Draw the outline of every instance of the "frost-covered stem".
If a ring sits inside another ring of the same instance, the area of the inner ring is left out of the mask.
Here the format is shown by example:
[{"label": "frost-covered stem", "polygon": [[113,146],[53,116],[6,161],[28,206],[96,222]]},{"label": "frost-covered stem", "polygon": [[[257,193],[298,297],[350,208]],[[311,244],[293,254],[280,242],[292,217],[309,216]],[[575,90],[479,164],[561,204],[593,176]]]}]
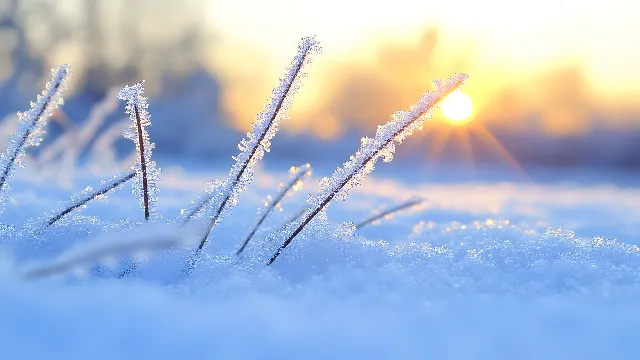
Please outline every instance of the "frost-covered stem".
[{"label": "frost-covered stem", "polygon": [[[264,141],[269,142],[268,137],[273,137],[277,128],[278,118],[281,112],[287,104],[287,101],[297,89],[295,83],[300,77],[302,69],[309,60],[309,56],[315,52],[320,52],[320,48],[317,41],[312,37],[307,37],[302,39],[298,52],[285,78],[281,80],[280,87],[274,91],[274,96],[270,105],[267,110],[270,114],[266,120],[262,117],[265,113],[260,114],[254,123],[252,127],[254,131],[253,136],[257,135],[257,138],[248,138],[253,144],[248,154],[244,156],[244,161],[233,178],[228,194],[230,197],[234,189],[240,181],[245,172],[253,162],[261,147],[268,152],[268,147],[263,144]],[[193,219],[196,214],[204,209],[207,204],[213,200],[216,194],[210,194],[203,199],[187,213],[182,222],[183,226]],[[229,200],[228,196],[224,200],[213,216],[212,224],[214,225]],[[211,229],[209,229],[203,241],[205,241]],[[236,158],[240,161],[242,156]],[[243,155],[247,150],[243,150]],[[258,134],[255,133],[257,128]]]},{"label": "frost-covered stem", "polygon": [[125,138],[132,140],[136,144],[137,158],[134,168],[137,176],[133,185],[133,193],[139,201],[144,211],[144,216],[145,220],[149,220],[150,216],[154,214],[153,203],[156,199],[158,190],[155,183],[159,178],[160,170],[152,159],[152,151],[154,144],[149,141],[149,135],[145,128],[151,125],[150,115],[147,110],[148,106],[148,100],[144,95],[143,81],[132,86],[125,86],[118,94],[119,99],[127,101],[126,112],[130,116],[131,124],[124,134]]},{"label": "frost-covered stem", "polygon": [[181,226],[184,226],[188,224],[195,215],[203,209],[205,205],[209,203],[212,199],[214,195],[207,195],[205,198],[201,199],[197,205],[192,208],[189,212],[184,218],[181,223]]},{"label": "frost-covered stem", "polygon": [[[361,148],[351,160],[345,163],[345,169],[338,168],[330,180],[336,180],[335,184],[328,184],[326,189],[320,193],[322,197],[306,211],[301,222],[276,251],[266,265],[271,265],[280,254],[317,214],[325,208],[337,194],[341,192],[350,181],[357,178],[362,178],[373,169],[373,165],[379,156],[390,157],[394,149],[393,141],[401,141],[415,130],[421,126],[421,120],[430,115],[433,110],[446,96],[460,88],[466,79],[467,75],[454,75],[448,79],[444,85],[441,81],[436,81],[437,91],[425,93],[417,104],[413,106],[409,112],[399,112],[394,115],[394,119],[378,129],[375,139],[364,138]],[[364,160],[359,158],[364,155]],[[375,147],[369,148],[369,144]],[[383,150],[387,154],[382,154]],[[344,171],[348,171],[345,176]]]},{"label": "frost-covered stem", "polygon": [[198,246],[198,250],[202,250],[205,244],[210,233],[218,220],[219,217],[222,211],[230,198],[230,195],[224,199],[220,206],[211,219],[203,236],[200,241],[199,245]]},{"label": "frost-covered stem", "polygon": [[22,277],[26,280],[32,280],[62,273],[70,270],[78,266],[97,263],[100,259],[112,256],[130,254],[139,251],[159,250],[173,247],[182,243],[182,239],[172,236],[165,236],[151,239],[138,240],[108,244],[104,246],[96,248],[90,248],[80,253],[61,259],[50,264],[41,266],[24,273]]},{"label": "frost-covered stem", "polygon": [[374,222],[379,219],[383,218],[389,215],[397,212],[414,206],[424,202],[424,200],[412,200],[387,210],[381,213],[359,223],[355,225],[356,229],[360,229],[365,226]]},{"label": "frost-covered stem", "polygon": [[22,133],[14,145],[10,145],[6,152],[2,157],[4,167],[0,176],[0,193],[4,192],[7,186],[7,181],[12,175],[15,165],[24,154],[26,147],[32,146],[36,146],[40,143],[41,139],[32,139],[39,131],[44,132],[44,127],[47,120],[53,112],[62,102],[62,92],[65,89],[71,69],[68,65],[62,65],[55,69],[52,69],[52,80],[46,85],[46,89],[38,97],[37,101],[27,113],[19,113],[21,123],[26,123]]},{"label": "frost-covered stem", "polygon": [[239,249],[237,250],[236,255],[240,255],[244,250],[249,242],[255,234],[264,221],[273,210],[295,186],[299,181],[303,181],[305,178],[311,174],[311,169],[308,163],[305,167],[303,167],[293,179],[283,187],[282,191],[267,205],[265,210],[256,223],[253,229],[245,239]]},{"label": "frost-covered stem", "polygon": [[136,121],[138,139],[139,147],[139,154],[141,171],[142,183],[143,198],[144,208],[144,214],[145,220],[148,220],[150,215],[149,204],[148,180],[147,175],[147,166],[145,158],[145,152],[143,135],[142,122],[140,116],[140,112],[137,103],[134,108]]},{"label": "frost-covered stem", "polygon": [[[271,258],[267,264],[267,265],[271,265],[280,254],[305,227],[335,196],[342,187],[347,184],[355,173],[353,173],[352,176],[346,178],[340,185],[336,191],[331,192],[325,199],[308,214],[296,229],[285,241],[277,250],[275,254]],[[370,155],[364,162],[362,166],[359,170],[368,164],[374,157],[374,155]]]},{"label": "frost-covered stem", "polygon": [[77,201],[49,219],[45,227],[51,226],[58,221],[68,214],[77,209],[83,206],[90,201],[105,194],[128,181],[132,179],[137,173],[133,170],[117,178],[113,181],[105,184],[105,186],[100,189],[89,194]]},{"label": "frost-covered stem", "polygon": [[[257,137],[249,137],[249,142],[240,144],[244,145],[253,143],[249,151],[244,150],[237,159],[241,164],[239,170],[234,174],[238,164],[231,171],[231,180],[226,187],[223,199],[214,211],[206,230],[197,249],[203,248],[211,231],[216,224],[232,197],[237,195],[238,187],[251,181],[250,177],[243,182],[243,176],[248,169],[252,168],[261,157],[264,151],[268,151],[270,139],[276,134],[280,114],[286,107],[290,106],[291,96],[298,89],[296,83],[300,76],[302,67],[308,62],[308,58],[311,53],[319,51],[318,45],[314,38],[304,38],[299,46],[299,50],[287,75],[282,81],[280,87],[275,90],[271,105],[267,108],[270,113],[266,122],[259,115],[253,126],[254,131],[259,130]],[[187,219],[191,217],[199,210],[197,208],[188,215]],[[211,200],[216,195],[211,195],[207,202]],[[201,208],[207,203],[203,201]]]},{"label": "frost-covered stem", "polygon": [[293,77],[289,83],[287,83],[284,93],[278,100],[276,108],[269,119],[268,124],[260,134],[258,141],[256,141],[254,146],[251,150],[250,154],[243,163],[241,168],[234,179],[230,189],[221,204],[216,211],[209,223],[207,230],[202,238],[198,248],[201,250],[206,242],[207,238],[217,221],[219,216],[229,200],[233,192],[233,188],[238,184],[242,176],[248,167],[249,164],[262,144],[264,138],[270,129],[282,106],[292,86],[295,77],[301,68],[308,53],[308,49],[303,55],[302,59],[297,62]]}]

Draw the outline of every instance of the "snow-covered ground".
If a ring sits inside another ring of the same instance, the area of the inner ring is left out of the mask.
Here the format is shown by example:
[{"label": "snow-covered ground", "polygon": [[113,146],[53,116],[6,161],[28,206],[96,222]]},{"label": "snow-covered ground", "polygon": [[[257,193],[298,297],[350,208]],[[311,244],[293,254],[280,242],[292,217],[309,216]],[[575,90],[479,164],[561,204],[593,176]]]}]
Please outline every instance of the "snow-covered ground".
[{"label": "snow-covered ground", "polygon": [[[102,245],[126,242],[135,231],[116,232],[108,226],[122,217],[139,222],[143,215],[127,184],[104,201],[89,204],[77,221],[85,225],[62,224],[35,238],[14,235],[30,219],[43,214],[73,193],[34,179],[27,168],[13,185],[13,196],[2,217],[2,222],[18,226],[3,233],[0,266],[0,358],[106,359],[111,358],[206,358],[229,359],[266,358],[495,359],[638,359],[640,351],[634,341],[640,329],[640,250],[639,223],[640,188],[605,183],[523,182],[475,181],[471,182],[419,181],[402,167],[370,176],[345,202],[335,202],[328,210],[329,226],[320,224],[296,239],[269,268],[262,264],[269,245],[260,240],[303,206],[307,194],[318,190],[314,180],[308,180],[304,188],[282,203],[283,211],[274,214],[241,259],[233,255],[254,220],[263,199],[287,179],[287,165],[273,164],[258,171],[256,180],[241,197],[237,210],[212,232],[211,242],[196,269],[187,278],[180,274],[189,251],[182,248],[127,254],[149,258],[123,279],[113,276],[132,265],[128,256],[97,260],[98,265],[77,268],[61,277],[23,280],[26,271]],[[215,172],[189,172],[165,164],[157,210],[168,222],[201,193],[207,181],[225,175],[223,166]],[[426,205],[356,231],[347,222],[357,222],[412,195],[426,198]],[[192,242],[204,229],[200,222],[176,235]],[[96,184],[98,179],[79,170],[79,183]],[[157,228],[149,233],[151,239],[169,234]],[[620,185],[633,180],[620,178]]]}]

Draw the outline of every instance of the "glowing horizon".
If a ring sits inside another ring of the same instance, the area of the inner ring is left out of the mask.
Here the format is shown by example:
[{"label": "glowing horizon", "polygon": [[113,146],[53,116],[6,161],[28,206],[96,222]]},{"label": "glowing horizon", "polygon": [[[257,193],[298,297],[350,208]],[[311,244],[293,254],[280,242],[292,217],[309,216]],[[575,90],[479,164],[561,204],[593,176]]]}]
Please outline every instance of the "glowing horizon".
[{"label": "glowing horizon", "polygon": [[[324,45],[325,56],[333,61],[340,57],[368,57],[372,41],[393,39],[407,43],[415,40],[424,29],[431,26],[441,29],[444,36],[443,45],[466,42],[478,50],[475,61],[480,68],[491,63],[500,63],[521,71],[562,63],[579,63],[589,75],[596,91],[613,97],[640,90],[640,72],[634,71],[640,63],[640,47],[635,38],[640,28],[633,14],[640,12],[640,3],[632,4],[625,0],[613,0],[605,4],[592,4],[574,1],[541,0],[535,3],[514,3],[503,0],[445,2],[427,3],[410,0],[397,0],[390,6],[362,1],[328,0],[318,4],[301,6],[294,0],[276,0],[268,2],[257,2],[249,0],[222,0],[213,4],[210,19],[212,26],[229,38],[257,48],[278,63],[286,59],[300,37],[315,33]],[[602,16],[605,12],[613,15]]]},{"label": "glowing horizon", "polygon": [[[300,37],[314,33],[323,46],[323,53],[306,82],[292,111],[288,131],[308,131],[322,137],[337,136],[345,124],[369,126],[383,122],[397,109],[403,109],[422,93],[431,89],[431,80],[455,72],[465,72],[474,76],[464,90],[473,100],[473,121],[521,128],[524,118],[538,118],[537,128],[553,136],[587,131],[591,115],[607,119],[607,126],[633,126],[633,119],[640,111],[636,94],[640,93],[640,71],[634,71],[640,62],[640,47],[634,39],[640,27],[632,16],[632,8],[640,11],[640,5],[618,0],[605,4],[580,4],[580,12],[575,11],[578,2],[544,0],[534,4],[515,4],[502,0],[427,3],[408,0],[398,0],[391,6],[361,1],[330,0],[302,6],[294,0],[275,0],[269,3],[246,0],[223,0],[211,5],[208,21],[220,36],[220,47],[212,58],[225,86],[224,103],[239,128],[246,130],[256,111],[262,106],[262,94],[267,94],[287,63]],[[607,11],[617,16],[601,17]],[[254,64],[259,57],[260,67]]]}]

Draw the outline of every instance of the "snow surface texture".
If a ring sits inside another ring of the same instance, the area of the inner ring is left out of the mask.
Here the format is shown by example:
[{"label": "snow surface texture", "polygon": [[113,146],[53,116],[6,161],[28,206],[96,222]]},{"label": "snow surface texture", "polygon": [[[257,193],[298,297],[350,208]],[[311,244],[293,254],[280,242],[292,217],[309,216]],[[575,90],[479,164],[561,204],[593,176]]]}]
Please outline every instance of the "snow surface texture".
[{"label": "snow surface texture", "polygon": [[[553,225],[572,223],[590,233],[587,225],[597,223],[612,236],[629,232],[639,224],[631,209],[640,201],[640,190],[605,186],[488,184],[415,184],[409,188],[394,180],[370,177],[352,193],[348,202],[335,204],[328,212],[331,223],[325,232],[314,232],[296,240],[270,268],[251,261],[250,255],[239,261],[232,255],[255,214],[255,208],[267,192],[273,191],[284,174],[259,173],[257,183],[248,190],[233,217],[216,229],[218,238],[188,280],[176,281],[188,251],[180,249],[198,237],[198,233],[171,233],[165,228],[154,229],[147,238],[138,233],[113,237],[110,230],[100,235],[87,235],[85,230],[105,225],[96,218],[115,212],[139,219],[139,210],[126,192],[115,192],[106,203],[93,204],[84,211],[86,229],[61,224],[47,236],[52,241],[34,246],[29,239],[3,239],[4,250],[0,264],[0,317],[0,355],[4,358],[51,358],[80,359],[205,357],[226,359],[259,358],[491,359],[604,359],[637,359],[640,351],[634,342],[640,326],[637,304],[640,299],[640,253],[635,246],[604,238],[580,237],[561,230],[546,231],[547,220]],[[80,266],[61,279],[21,280],[25,272],[37,266],[54,264],[107,247],[138,243],[130,256],[143,259],[141,248],[150,241],[161,247],[174,239],[179,245],[169,250],[146,249],[148,260],[130,277],[118,280],[110,276],[119,268],[117,257],[104,256],[99,267]],[[352,226],[338,221],[363,219],[374,209],[411,194],[419,194],[430,202],[424,211],[402,215],[354,234]],[[168,176],[159,185],[167,190],[158,205],[166,213],[178,213],[185,195],[198,193],[197,183],[187,188],[178,188],[187,178]],[[267,221],[275,227],[304,204],[304,194],[298,193]],[[23,208],[43,207],[36,199],[23,198]],[[20,215],[13,213],[9,220],[20,224]],[[449,219],[477,219],[456,223]],[[259,251],[249,246],[247,255]],[[259,232],[263,238],[269,230]]]}]

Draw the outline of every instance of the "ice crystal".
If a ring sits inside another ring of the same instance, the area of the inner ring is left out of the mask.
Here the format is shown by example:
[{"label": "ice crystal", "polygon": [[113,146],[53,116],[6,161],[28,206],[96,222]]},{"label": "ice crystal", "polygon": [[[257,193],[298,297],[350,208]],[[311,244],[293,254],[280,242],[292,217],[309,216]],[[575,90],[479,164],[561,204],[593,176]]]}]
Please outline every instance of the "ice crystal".
[{"label": "ice crystal", "polygon": [[274,89],[272,93],[271,101],[257,117],[252,126],[252,130],[239,144],[240,154],[232,159],[236,161],[232,167],[226,180],[208,189],[208,196],[189,212],[184,221],[188,222],[195,213],[206,207],[207,217],[211,219],[208,228],[203,237],[199,248],[203,247],[212,228],[234,208],[238,201],[238,196],[244,191],[253,179],[255,164],[263,158],[265,152],[269,152],[271,141],[277,132],[280,121],[288,117],[288,110],[291,106],[295,94],[301,86],[302,80],[306,75],[304,70],[312,60],[313,56],[321,51],[318,43],[314,37],[303,38],[298,48],[298,52],[288,68],[286,74],[280,81],[279,86]]},{"label": "ice crystal", "polygon": [[133,181],[133,186],[132,193],[139,201],[145,212],[145,219],[149,219],[150,216],[155,216],[155,202],[158,196],[158,190],[156,183],[160,178],[160,170],[152,159],[152,150],[156,145],[150,142],[148,133],[146,127],[151,126],[150,114],[148,112],[148,101],[144,94],[143,81],[132,86],[125,86],[118,94],[119,99],[127,101],[126,112],[130,117],[131,121],[130,127],[124,131],[124,138],[131,140],[135,143],[138,156],[135,164],[132,169],[136,171],[136,175]]},{"label": "ice crystal", "polygon": [[392,115],[392,120],[383,125],[378,126],[375,138],[363,137],[361,143],[361,147],[342,167],[338,167],[331,177],[325,177],[319,181],[321,190],[318,194],[309,197],[308,201],[311,206],[305,212],[302,217],[296,220],[296,225],[291,233],[278,231],[276,236],[283,236],[286,240],[270,260],[268,264],[272,263],[280,253],[303,229],[312,220],[328,205],[333,198],[344,200],[351,189],[359,185],[368,173],[372,171],[378,158],[382,157],[383,161],[388,162],[392,160],[395,149],[395,142],[400,143],[415,131],[422,128],[425,119],[430,118],[437,105],[448,95],[462,87],[469,75],[463,74],[456,74],[443,81],[438,79],[433,82],[437,90],[426,92],[416,104],[412,105],[408,111],[398,111]]},{"label": "ice crystal", "polygon": [[9,179],[13,177],[16,168],[24,167],[23,159],[26,153],[25,150],[29,147],[39,146],[43,139],[48,118],[53,114],[54,110],[63,104],[63,93],[66,88],[71,69],[68,65],[63,65],[51,70],[52,78],[46,85],[45,89],[37,96],[36,103],[32,102],[30,110],[18,113],[19,120],[18,127],[13,135],[7,139],[8,146],[6,152],[0,156],[0,168],[2,172],[0,178],[0,211],[2,211],[9,191]]}]

